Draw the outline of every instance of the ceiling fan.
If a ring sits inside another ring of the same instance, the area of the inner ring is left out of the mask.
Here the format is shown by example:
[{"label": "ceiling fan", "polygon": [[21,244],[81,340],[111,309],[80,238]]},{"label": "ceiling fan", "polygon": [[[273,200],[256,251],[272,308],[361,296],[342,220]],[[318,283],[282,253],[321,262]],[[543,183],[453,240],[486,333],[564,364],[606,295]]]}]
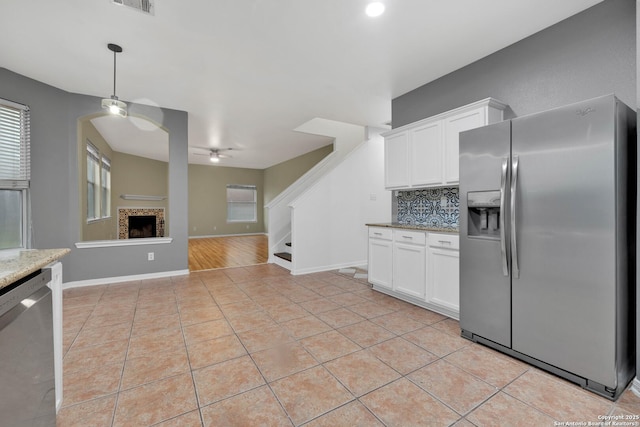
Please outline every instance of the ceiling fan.
[{"label": "ceiling fan", "polygon": [[220,159],[229,158],[233,157],[230,155],[220,153],[226,151],[238,150],[237,149],[231,148],[219,148],[197,147],[193,147],[199,149],[206,150],[210,153],[204,154],[206,153],[194,153],[192,154],[203,156],[210,156],[210,161],[214,163],[218,163]]}]

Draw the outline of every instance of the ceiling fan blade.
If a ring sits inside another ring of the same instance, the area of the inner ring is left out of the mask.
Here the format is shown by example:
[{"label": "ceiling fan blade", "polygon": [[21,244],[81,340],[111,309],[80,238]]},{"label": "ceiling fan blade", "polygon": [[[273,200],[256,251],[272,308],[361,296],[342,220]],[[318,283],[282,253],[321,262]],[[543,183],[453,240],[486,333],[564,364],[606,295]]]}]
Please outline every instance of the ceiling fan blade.
[{"label": "ceiling fan blade", "polygon": [[189,146],[189,148],[199,149],[206,150],[210,152],[214,152],[231,151],[240,151],[240,149],[239,148],[229,147],[225,148],[225,147],[218,148],[220,147],[215,147],[195,146]]}]

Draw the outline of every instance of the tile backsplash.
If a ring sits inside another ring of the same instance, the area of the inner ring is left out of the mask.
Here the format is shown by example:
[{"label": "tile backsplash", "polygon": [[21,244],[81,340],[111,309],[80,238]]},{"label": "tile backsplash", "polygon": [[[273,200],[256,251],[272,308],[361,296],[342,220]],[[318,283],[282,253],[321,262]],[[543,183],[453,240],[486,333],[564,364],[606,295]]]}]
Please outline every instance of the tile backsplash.
[{"label": "tile backsplash", "polygon": [[393,214],[395,221],[401,224],[410,224],[425,225],[433,227],[458,229],[459,223],[459,189],[455,187],[442,188],[407,190],[394,191],[393,204]]}]

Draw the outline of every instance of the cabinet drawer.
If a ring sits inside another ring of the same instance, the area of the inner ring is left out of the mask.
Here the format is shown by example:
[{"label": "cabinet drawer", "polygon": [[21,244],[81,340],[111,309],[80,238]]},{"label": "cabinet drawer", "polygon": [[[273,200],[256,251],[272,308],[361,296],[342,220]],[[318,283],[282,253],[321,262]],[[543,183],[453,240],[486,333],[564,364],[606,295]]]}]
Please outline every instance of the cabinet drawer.
[{"label": "cabinet drawer", "polygon": [[388,240],[392,240],[393,232],[391,228],[369,227],[369,237],[372,238]]},{"label": "cabinet drawer", "polygon": [[394,229],[393,232],[393,237],[395,242],[399,242],[411,244],[422,245],[424,246],[426,243],[426,233],[419,231],[412,231],[400,229]]},{"label": "cabinet drawer", "polygon": [[459,236],[451,234],[439,234],[429,233],[428,243],[430,247],[438,247],[442,248],[459,250]]}]

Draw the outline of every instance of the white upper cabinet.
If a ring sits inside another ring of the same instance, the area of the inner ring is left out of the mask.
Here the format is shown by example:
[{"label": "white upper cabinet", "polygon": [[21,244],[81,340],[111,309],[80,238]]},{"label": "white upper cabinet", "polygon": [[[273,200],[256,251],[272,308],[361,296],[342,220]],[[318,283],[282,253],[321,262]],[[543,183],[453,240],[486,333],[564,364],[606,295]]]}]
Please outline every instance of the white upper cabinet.
[{"label": "white upper cabinet", "polygon": [[441,183],[443,179],[442,145],[443,131],[442,123],[439,121],[417,127],[411,131],[411,151],[410,156],[411,186],[421,186],[436,185]]},{"label": "white upper cabinet", "polygon": [[468,130],[483,126],[487,124],[486,117],[486,108],[479,108],[464,113],[453,116],[444,120],[445,136],[445,175],[444,183],[449,184],[459,184],[459,133]]},{"label": "white upper cabinet", "polygon": [[449,185],[457,185],[459,181],[459,133],[468,130],[503,120],[503,111],[507,105],[492,98],[488,98],[469,105],[395,129],[385,134],[385,185],[387,189],[434,187]]},{"label": "white upper cabinet", "polygon": [[405,188],[410,185],[410,180],[408,167],[409,149],[408,132],[401,132],[385,138],[385,188]]}]

